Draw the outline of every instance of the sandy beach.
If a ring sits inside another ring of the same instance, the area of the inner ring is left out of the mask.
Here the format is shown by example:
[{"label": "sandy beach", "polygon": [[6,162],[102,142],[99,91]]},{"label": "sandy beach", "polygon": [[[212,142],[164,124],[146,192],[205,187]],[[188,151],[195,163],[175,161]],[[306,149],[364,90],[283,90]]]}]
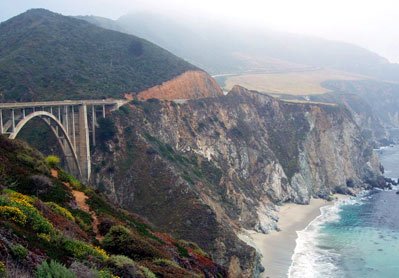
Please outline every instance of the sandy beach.
[{"label": "sandy beach", "polygon": [[[312,199],[309,205],[286,204],[281,207],[279,213],[279,220],[278,225],[281,231],[274,231],[269,234],[263,234],[252,231],[248,231],[251,243],[258,251],[262,253],[262,264],[266,269],[264,273],[262,273],[262,277],[267,278],[278,278],[287,277],[287,273],[291,263],[291,258],[295,250],[297,234],[296,232],[305,229],[311,221],[321,214],[320,208],[327,205],[332,205],[334,201],[329,202],[321,199]],[[338,195],[337,199],[346,198],[342,195]]]}]

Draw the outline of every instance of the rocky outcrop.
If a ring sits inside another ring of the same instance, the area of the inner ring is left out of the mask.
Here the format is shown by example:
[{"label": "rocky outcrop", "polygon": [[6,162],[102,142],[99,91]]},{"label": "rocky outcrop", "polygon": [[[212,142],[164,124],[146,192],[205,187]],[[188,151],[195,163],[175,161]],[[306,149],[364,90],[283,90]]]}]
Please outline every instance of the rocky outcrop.
[{"label": "rocky outcrop", "polygon": [[220,87],[214,79],[205,72],[201,71],[188,71],[171,80],[167,81],[162,84],[138,93],[137,97],[140,99],[147,99],[154,98],[166,100],[187,99],[193,99],[209,97],[214,97],[224,95]]},{"label": "rocky outcrop", "polygon": [[365,181],[373,182],[380,175],[379,164],[373,152],[371,144],[354,121],[349,111],[341,106],[305,103],[286,102],[236,86],[227,96],[192,100],[182,103],[155,100],[137,101],[114,115],[114,119],[118,132],[112,141],[105,142],[106,150],[96,150],[94,157],[95,170],[93,182],[124,208],[140,214],[162,229],[182,238],[193,241],[212,254],[216,261],[228,267],[232,277],[249,277],[258,271],[258,257],[254,249],[239,240],[236,234],[243,228],[266,232],[276,228],[277,222],[275,215],[276,205],[286,202],[308,203],[311,197],[327,198],[334,192],[350,192],[362,187]]},{"label": "rocky outcrop", "polygon": [[394,140],[399,138],[397,131],[399,127],[399,84],[374,80],[361,80],[357,81],[328,81],[323,85],[331,90],[330,99],[335,99],[347,107],[352,111],[357,122],[364,130],[369,131],[370,135],[381,145],[386,144]]}]

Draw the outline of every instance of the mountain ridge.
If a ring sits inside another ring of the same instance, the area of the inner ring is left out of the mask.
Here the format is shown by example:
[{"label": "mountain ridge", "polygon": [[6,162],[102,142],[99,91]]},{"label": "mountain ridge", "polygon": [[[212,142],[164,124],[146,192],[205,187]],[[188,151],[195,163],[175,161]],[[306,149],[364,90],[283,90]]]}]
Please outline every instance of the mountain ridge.
[{"label": "mountain ridge", "polygon": [[[385,58],[360,46],[345,42],[330,40],[309,36],[265,30],[258,27],[253,28],[240,26],[233,27],[228,24],[221,24],[217,22],[207,22],[203,18],[199,27],[188,19],[182,24],[168,15],[159,15],[142,12],[123,16],[112,22],[118,24],[125,32],[134,33],[158,44],[214,74],[227,73],[241,73],[254,70],[267,71],[269,67],[268,61],[258,62],[266,58],[274,58],[293,63],[297,63],[309,66],[327,67],[356,73],[365,74],[379,78],[385,78],[399,81],[399,64],[391,63]],[[87,16],[85,20],[91,20]],[[109,24],[107,28],[113,28]]]},{"label": "mountain ridge", "polygon": [[82,20],[57,14],[43,9],[33,9],[0,24],[0,101],[23,101],[90,98],[113,97],[120,97],[126,92],[133,92],[137,93],[171,79],[189,70],[201,70],[169,52],[149,42],[134,36],[101,28]]}]

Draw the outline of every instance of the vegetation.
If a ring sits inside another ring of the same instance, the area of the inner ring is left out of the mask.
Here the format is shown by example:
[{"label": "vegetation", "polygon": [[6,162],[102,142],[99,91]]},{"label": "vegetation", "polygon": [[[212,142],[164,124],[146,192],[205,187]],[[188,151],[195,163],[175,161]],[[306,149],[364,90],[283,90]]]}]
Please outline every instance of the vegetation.
[{"label": "vegetation", "polygon": [[45,261],[40,265],[37,267],[36,276],[38,278],[76,278],[76,275],[71,271],[63,265],[53,260],[51,260],[49,264]]},{"label": "vegetation", "polygon": [[96,135],[99,142],[99,145],[104,146],[105,142],[109,141],[114,138],[114,137],[116,133],[116,127],[114,122],[112,118],[101,118],[98,120],[99,128]]},{"label": "vegetation", "polygon": [[[212,262],[204,264],[200,257],[186,245],[168,236],[167,241],[139,218],[115,207],[92,189],[87,188],[72,176],[60,169],[57,170],[58,175],[52,176],[45,158],[28,146],[17,141],[11,141],[0,136],[0,165],[12,165],[13,167],[0,167],[0,202],[0,277],[7,275],[21,276],[52,277],[102,277],[106,278],[125,277],[146,277],[153,278],[157,275],[168,277],[194,277],[201,273],[225,273],[223,269]],[[79,191],[88,197],[87,204],[91,211],[86,211],[74,204],[71,190]],[[94,228],[93,213],[99,220],[98,231]],[[24,274],[14,273],[24,267]],[[96,236],[104,235],[103,239]],[[49,261],[42,261],[46,257]],[[40,190],[34,187],[39,186]]]},{"label": "vegetation", "polygon": [[108,257],[107,253],[99,247],[93,246],[82,241],[65,238],[63,238],[62,241],[62,247],[74,258],[83,260],[89,258],[87,257],[92,257],[101,261],[105,261]]},{"label": "vegetation", "polygon": [[26,258],[28,254],[28,250],[23,246],[20,244],[14,244],[13,246],[12,244],[10,248],[12,256],[19,260],[20,261]]},{"label": "vegetation", "polygon": [[105,236],[102,242],[104,248],[111,253],[116,254],[122,254],[139,260],[145,258],[152,258],[161,257],[165,256],[148,242],[142,239],[135,233],[127,229],[126,227],[118,225],[111,228],[109,232]]},{"label": "vegetation", "polygon": [[54,155],[50,155],[45,158],[45,161],[49,167],[54,168],[58,167],[61,161],[59,157]]},{"label": "vegetation", "polygon": [[0,81],[1,101],[24,101],[47,100],[82,99],[109,97],[119,98],[126,92],[138,92],[162,83],[188,70],[196,69],[195,67],[154,44],[137,37],[101,28],[79,19],[64,16],[40,9],[29,11],[0,24]]}]

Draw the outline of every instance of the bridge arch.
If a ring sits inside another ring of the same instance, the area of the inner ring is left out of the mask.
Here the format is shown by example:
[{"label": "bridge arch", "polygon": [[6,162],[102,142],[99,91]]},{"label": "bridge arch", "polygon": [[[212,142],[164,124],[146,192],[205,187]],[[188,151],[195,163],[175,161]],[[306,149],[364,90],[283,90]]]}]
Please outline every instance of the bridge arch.
[{"label": "bridge arch", "polygon": [[[76,151],[70,138],[62,123],[52,114],[48,112],[44,111],[37,111],[33,112],[25,117],[20,121],[18,123],[13,131],[8,138],[15,139],[24,126],[30,121],[35,118],[38,118],[42,120],[49,126],[53,133],[56,137],[58,142],[60,145],[65,157],[67,157],[66,151],[66,147],[69,149],[72,155],[73,161],[78,171],[80,176],[82,176],[81,169]],[[51,121],[56,124],[67,144],[67,146],[64,145],[56,129],[51,125]],[[67,158],[67,163],[70,163],[68,159]],[[72,165],[67,165],[71,168]]]}]

